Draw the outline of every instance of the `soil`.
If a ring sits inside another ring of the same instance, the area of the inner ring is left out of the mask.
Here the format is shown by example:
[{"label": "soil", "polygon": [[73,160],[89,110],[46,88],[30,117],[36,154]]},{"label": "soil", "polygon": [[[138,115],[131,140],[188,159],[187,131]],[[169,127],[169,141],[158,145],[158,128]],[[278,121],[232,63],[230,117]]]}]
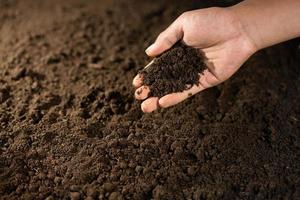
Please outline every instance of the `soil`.
[{"label": "soil", "polygon": [[206,67],[204,62],[204,58],[200,51],[191,47],[188,47],[180,42],[176,44],[169,50],[153,60],[153,63],[152,63],[144,69],[138,73],[143,77],[143,84],[149,87],[150,91],[149,96],[161,97],[167,94],[177,92],[181,92],[190,88],[195,85],[199,86],[199,79],[203,71]]},{"label": "soil", "polygon": [[194,6],[216,5],[209,1],[190,1],[192,5],[178,1],[148,1],[124,0],[96,1],[68,0],[64,1],[16,0],[0,1],[0,199],[165,199],[299,199],[300,145],[300,66],[299,39],[258,52],[229,80],[217,87],[211,88],[174,107],[157,111],[151,114],[143,114],[133,96],[132,78],[150,61],[143,51],[166,26],[185,10],[189,10]]}]

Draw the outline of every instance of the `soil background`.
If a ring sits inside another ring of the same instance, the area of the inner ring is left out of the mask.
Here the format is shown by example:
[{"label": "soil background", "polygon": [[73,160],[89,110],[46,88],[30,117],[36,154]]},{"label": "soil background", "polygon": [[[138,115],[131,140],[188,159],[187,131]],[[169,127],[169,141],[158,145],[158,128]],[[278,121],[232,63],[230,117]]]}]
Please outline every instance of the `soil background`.
[{"label": "soil background", "polygon": [[192,1],[188,3],[181,1],[158,1],[116,0],[104,1],[88,0],[45,1],[39,0],[0,0],[0,199],[7,199],[137,199],[299,199],[300,147],[300,62],[299,39],[258,52],[229,80],[219,86],[207,90],[174,107],[149,114],[143,114],[133,97],[132,78],[149,60],[145,55],[144,50],[166,26],[184,11],[197,7],[220,5],[221,1]]}]

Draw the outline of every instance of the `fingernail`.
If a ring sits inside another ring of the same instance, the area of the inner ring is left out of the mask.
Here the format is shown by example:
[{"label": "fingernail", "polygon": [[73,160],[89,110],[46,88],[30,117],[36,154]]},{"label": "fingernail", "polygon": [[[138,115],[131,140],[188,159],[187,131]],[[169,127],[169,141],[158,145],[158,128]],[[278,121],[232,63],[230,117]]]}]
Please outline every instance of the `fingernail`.
[{"label": "fingernail", "polygon": [[153,47],[154,49],[154,44],[153,44],[149,46],[145,51],[147,54],[152,51]]},{"label": "fingernail", "polygon": [[139,95],[143,92],[143,88],[139,89],[136,91],[137,96],[138,95]]}]

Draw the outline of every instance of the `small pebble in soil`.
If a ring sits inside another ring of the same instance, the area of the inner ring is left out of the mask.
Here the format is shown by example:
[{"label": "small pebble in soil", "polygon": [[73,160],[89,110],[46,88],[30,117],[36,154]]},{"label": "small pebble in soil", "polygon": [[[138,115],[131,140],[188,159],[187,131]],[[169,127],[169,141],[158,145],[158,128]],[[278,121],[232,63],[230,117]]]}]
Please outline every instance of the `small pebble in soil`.
[{"label": "small pebble in soil", "polygon": [[103,185],[103,189],[108,192],[112,192],[110,191],[114,190],[115,186],[111,183],[104,183]]},{"label": "small pebble in soil", "polygon": [[80,193],[78,192],[71,192],[70,195],[71,200],[79,200],[80,198]]},{"label": "small pebble in soil", "polygon": [[117,192],[114,192],[109,195],[109,200],[122,200],[123,198],[121,194]]},{"label": "small pebble in soil", "polygon": [[8,99],[9,99],[10,95],[10,88],[8,86],[2,87],[0,85],[0,103],[2,103]]},{"label": "small pebble in soil", "polygon": [[54,197],[53,196],[49,196],[44,200],[54,200]]},{"label": "small pebble in soil", "polygon": [[71,185],[70,188],[71,191],[76,192],[80,191],[80,187],[76,185]]},{"label": "small pebble in soil", "polygon": [[16,68],[12,71],[11,77],[12,75],[12,80],[15,80],[16,81],[22,78],[26,75],[27,69],[25,68],[18,67]]},{"label": "small pebble in soil", "polygon": [[190,88],[194,85],[199,85],[199,79],[201,74],[206,68],[204,56],[196,49],[185,45],[179,42],[180,43],[175,44],[172,48],[155,59],[149,67],[145,68],[138,73],[143,76],[143,85],[149,86],[150,90],[149,96],[161,97],[167,94],[177,92],[181,92]]}]

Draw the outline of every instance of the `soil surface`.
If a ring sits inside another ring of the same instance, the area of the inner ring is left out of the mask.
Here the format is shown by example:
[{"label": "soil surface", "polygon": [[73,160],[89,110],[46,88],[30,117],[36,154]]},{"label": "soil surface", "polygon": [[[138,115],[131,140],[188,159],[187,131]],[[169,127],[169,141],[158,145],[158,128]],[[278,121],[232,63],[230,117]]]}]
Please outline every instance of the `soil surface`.
[{"label": "soil surface", "polygon": [[299,199],[300,147],[300,60],[299,41],[292,41],[257,53],[229,80],[220,86],[209,89],[172,108],[160,110],[150,114],[143,114],[133,96],[132,79],[149,61],[143,51],[167,25],[184,11],[196,6],[217,5],[210,1],[192,2],[189,6],[181,1],[89,0],[44,1],[40,0],[0,0],[0,199],[111,199]]},{"label": "soil surface", "polygon": [[153,60],[151,63],[138,73],[143,77],[143,84],[149,87],[150,91],[149,96],[160,97],[170,93],[179,92],[189,89],[194,85],[199,85],[199,79],[201,74],[206,67],[204,62],[204,58],[200,51],[191,47],[189,47],[179,42],[180,43],[175,44],[172,48]]}]

